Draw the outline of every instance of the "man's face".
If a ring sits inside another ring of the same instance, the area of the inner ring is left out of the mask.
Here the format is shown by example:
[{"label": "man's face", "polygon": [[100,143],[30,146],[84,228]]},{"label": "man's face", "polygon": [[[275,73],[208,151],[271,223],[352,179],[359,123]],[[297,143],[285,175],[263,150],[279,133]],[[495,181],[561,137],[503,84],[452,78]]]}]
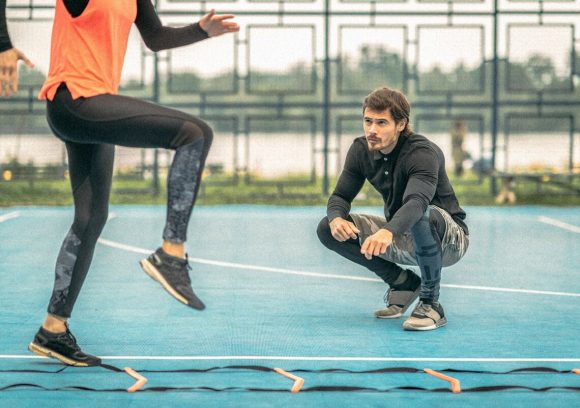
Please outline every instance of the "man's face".
[{"label": "man's face", "polygon": [[403,120],[397,124],[393,118],[389,110],[379,112],[366,108],[363,115],[363,126],[368,145],[370,151],[381,151],[384,153],[390,153],[395,147],[401,132],[405,127],[405,121]]}]

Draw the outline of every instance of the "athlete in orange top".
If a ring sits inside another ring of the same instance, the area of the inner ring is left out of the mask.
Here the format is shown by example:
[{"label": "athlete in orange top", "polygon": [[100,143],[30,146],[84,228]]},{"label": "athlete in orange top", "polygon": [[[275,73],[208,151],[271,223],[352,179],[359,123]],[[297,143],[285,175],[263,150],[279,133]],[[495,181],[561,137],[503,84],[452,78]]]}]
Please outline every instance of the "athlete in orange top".
[{"label": "athlete in orange top", "polygon": [[96,242],[106,221],[113,169],[114,145],[173,149],[175,153],[168,177],[168,194],[167,217],[161,248],[140,263],[142,268],[177,300],[201,311],[205,306],[192,290],[184,247],[188,223],[197,195],[205,162],[213,137],[212,129],[201,120],[185,113],[133,98],[117,95],[130,29],[135,24],[147,46],[154,51],[178,47],[220,35],[239,31],[239,26],[232,21],[233,15],[218,15],[212,10],[197,23],[184,27],[176,28],[163,26],[150,0],[57,0],[53,27],[50,71],[39,96],[47,101],[47,121],[54,134],[65,143],[68,155],[70,177],[75,207],[74,221],[64,240],[56,263],[55,282],[46,318],[29,347],[34,353],[59,359],[66,364],[88,366],[101,364],[100,358],[82,352],[67,325],[90,265]]}]

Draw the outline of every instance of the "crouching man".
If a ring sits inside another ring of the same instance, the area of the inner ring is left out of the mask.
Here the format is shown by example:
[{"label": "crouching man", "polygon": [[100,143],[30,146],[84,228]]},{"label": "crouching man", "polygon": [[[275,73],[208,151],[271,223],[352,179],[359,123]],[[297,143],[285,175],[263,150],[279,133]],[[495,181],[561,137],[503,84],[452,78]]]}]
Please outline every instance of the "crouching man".
[{"label": "crouching man", "polygon": [[[444,326],[447,322],[442,305],[438,302],[442,267],[455,264],[464,256],[469,244],[468,229],[464,221],[466,215],[460,206],[446,173],[444,156],[440,148],[424,136],[412,132],[409,125],[410,106],[403,93],[387,88],[380,88],[368,95],[363,102],[363,120],[364,136],[356,138],[348,151],[344,167],[334,191],[328,200],[327,215],[319,223],[317,233],[320,240],[327,248],[352,261],[373,271],[389,285],[385,298],[386,308],[376,311],[374,316],[387,319],[401,317],[419,296],[420,300],[410,316],[403,324],[404,330],[431,330]],[[382,196],[384,201],[384,217],[372,215],[350,213],[351,204],[367,179]],[[410,269],[403,269],[398,264],[419,266],[421,278]]]}]

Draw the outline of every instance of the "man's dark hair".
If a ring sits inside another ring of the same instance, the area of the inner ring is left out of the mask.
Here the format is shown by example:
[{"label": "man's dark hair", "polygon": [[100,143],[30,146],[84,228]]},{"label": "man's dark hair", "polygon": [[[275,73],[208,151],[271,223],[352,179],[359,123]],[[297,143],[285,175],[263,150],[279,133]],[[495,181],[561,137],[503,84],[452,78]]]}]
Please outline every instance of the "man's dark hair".
[{"label": "man's dark hair", "polygon": [[397,124],[404,120],[406,121],[405,127],[401,133],[403,135],[409,135],[413,133],[409,123],[410,113],[410,105],[404,94],[396,90],[385,87],[376,89],[365,98],[363,104],[363,115],[366,108],[378,112],[389,110],[393,118]]}]

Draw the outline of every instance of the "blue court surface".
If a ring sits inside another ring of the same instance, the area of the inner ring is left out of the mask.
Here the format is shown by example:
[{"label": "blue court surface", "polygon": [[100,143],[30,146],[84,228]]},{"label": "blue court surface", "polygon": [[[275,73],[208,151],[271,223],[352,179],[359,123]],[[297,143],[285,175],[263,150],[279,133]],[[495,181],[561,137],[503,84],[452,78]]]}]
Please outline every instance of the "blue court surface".
[{"label": "blue court surface", "polygon": [[[449,320],[448,326],[432,332],[403,332],[402,319],[382,320],[373,318],[373,311],[383,306],[384,285],[370,272],[323,248],[316,236],[316,226],[326,209],[258,206],[196,207],[189,230],[188,250],[191,259],[193,287],[208,306],[202,313],[181,305],[138,268],[138,261],[159,245],[166,210],[161,207],[114,206],[96,251],[93,264],[71,320],[71,328],[84,350],[103,357],[105,363],[119,368],[130,367],[149,379],[137,393],[125,392],[136,381],[127,374],[99,367],[83,368],[66,367],[28,353],[27,347],[43,318],[53,282],[54,260],[72,219],[72,208],[0,208],[0,407],[49,407],[108,406],[139,407],[191,406],[210,407],[352,406],[531,407],[580,406],[580,376],[572,371],[580,368],[580,208],[517,207],[513,208],[467,207],[471,241],[466,257],[457,265],[444,269],[441,300]],[[448,382],[423,372],[426,367],[460,380],[462,393],[452,393]],[[294,381],[273,371],[278,367],[305,380],[301,392],[290,393]],[[381,209],[355,208],[359,212],[375,212]]]}]

